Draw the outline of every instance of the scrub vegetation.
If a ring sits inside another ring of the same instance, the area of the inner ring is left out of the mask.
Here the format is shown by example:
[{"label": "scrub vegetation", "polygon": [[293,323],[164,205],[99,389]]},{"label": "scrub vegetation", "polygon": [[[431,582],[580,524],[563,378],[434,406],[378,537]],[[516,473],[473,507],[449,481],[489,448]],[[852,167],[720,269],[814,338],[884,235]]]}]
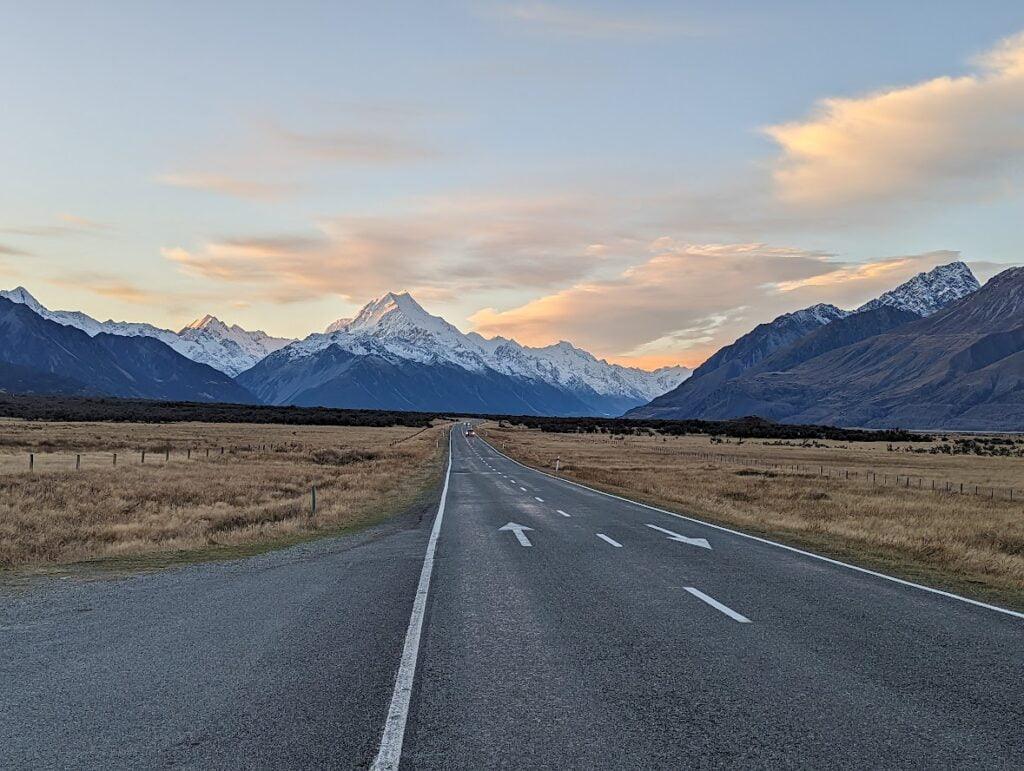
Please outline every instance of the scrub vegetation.
[{"label": "scrub vegetation", "polygon": [[[434,486],[442,471],[444,424],[427,427],[356,427],[186,423],[163,425],[140,423],[74,423],[1,420],[0,425],[0,571],[97,559],[127,562],[160,554],[159,560],[142,559],[140,563],[238,556],[324,534],[365,526],[404,509]],[[315,485],[317,506],[312,516],[312,490]]]},{"label": "scrub vegetation", "polygon": [[[749,532],[762,535],[921,582],[1016,607],[1024,607],[1024,460],[1016,457],[931,452],[941,442],[784,442],[722,436],[607,435],[552,433],[491,423],[481,433],[513,458],[553,473],[557,458],[560,475],[604,489]],[[980,436],[979,445],[1008,446]]]}]

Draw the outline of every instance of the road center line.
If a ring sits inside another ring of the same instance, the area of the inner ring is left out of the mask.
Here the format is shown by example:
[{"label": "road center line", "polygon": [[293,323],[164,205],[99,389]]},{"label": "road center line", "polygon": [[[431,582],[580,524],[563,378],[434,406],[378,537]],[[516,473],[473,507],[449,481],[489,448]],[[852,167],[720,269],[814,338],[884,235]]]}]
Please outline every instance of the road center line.
[{"label": "road center line", "polygon": [[443,520],[451,475],[453,449],[452,444],[453,432],[449,432],[449,456],[444,485],[438,508],[428,542],[404,644],[402,655],[396,678],[392,697],[377,756],[372,766],[373,771],[397,771],[400,762],[411,697],[414,683],[426,605],[430,587],[435,552]]},{"label": "road center line", "polygon": [[521,486],[520,487],[519,489],[524,492],[527,492],[526,488]]},{"label": "road center line", "polygon": [[747,618],[693,587],[683,587],[686,591],[739,623],[751,623],[750,619]]},{"label": "road center line", "polygon": [[571,517],[571,515],[562,510],[556,510],[558,514],[559,514],[565,517]]},{"label": "road center line", "polygon": [[622,544],[614,540],[606,535],[602,533],[596,533],[597,537],[608,543],[614,547],[622,548]]},{"label": "road center line", "polygon": [[539,497],[535,496],[535,500],[541,503],[544,503],[544,499],[543,499]]}]

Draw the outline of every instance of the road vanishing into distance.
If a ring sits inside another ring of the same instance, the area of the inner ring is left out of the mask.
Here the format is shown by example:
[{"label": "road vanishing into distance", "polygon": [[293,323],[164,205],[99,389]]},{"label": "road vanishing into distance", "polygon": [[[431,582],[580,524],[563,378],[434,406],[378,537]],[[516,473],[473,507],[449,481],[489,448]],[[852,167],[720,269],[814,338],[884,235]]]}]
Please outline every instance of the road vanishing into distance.
[{"label": "road vanishing into distance", "polygon": [[352,537],[325,539],[235,562],[195,565],[132,577],[0,587],[0,768],[401,768],[405,769],[966,768],[1018,769],[1024,766],[1024,618],[586,489],[521,466],[456,429],[444,493],[405,516]]}]

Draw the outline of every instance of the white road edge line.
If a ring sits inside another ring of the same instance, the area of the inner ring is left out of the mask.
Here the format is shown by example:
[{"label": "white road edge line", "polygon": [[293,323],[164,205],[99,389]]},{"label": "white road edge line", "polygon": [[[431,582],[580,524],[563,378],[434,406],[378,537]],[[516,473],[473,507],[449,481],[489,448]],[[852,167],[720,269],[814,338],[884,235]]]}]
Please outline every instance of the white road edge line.
[{"label": "white road edge line", "polygon": [[875,571],[764,538],[649,505],[607,492],[530,467],[493,448],[495,452],[523,468],[567,484],[647,509],[765,544],[885,580],[1014,617],[1024,619],[1024,613],[1000,607]]},{"label": "white road edge line", "polygon": [[618,548],[622,548],[622,544],[612,539],[606,535],[602,533],[596,533],[597,537],[608,543],[613,546]]},{"label": "white road edge line", "polygon": [[724,605],[708,595],[693,587],[683,587],[687,592],[736,621],[740,623],[752,623],[749,619]]},{"label": "white road edge line", "polygon": [[449,436],[449,456],[444,485],[428,543],[407,631],[400,663],[378,753],[371,767],[375,771],[394,771],[399,768],[405,731],[414,683],[426,605],[431,580],[434,557],[444,515],[452,467],[452,431]]},{"label": "white road edge line", "polygon": [[565,517],[571,517],[571,515],[560,509],[555,511],[559,514]]}]

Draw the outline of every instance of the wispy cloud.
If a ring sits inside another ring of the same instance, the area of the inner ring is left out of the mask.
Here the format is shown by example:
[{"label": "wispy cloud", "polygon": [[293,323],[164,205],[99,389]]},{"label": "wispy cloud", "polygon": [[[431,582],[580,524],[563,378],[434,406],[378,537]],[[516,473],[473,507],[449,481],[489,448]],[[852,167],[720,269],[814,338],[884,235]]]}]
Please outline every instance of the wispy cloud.
[{"label": "wispy cloud", "polygon": [[439,156],[438,150],[403,137],[395,136],[383,131],[363,131],[341,130],[317,132],[298,131],[279,126],[271,126],[268,130],[269,135],[282,151],[298,157],[321,161],[332,161],[352,164],[383,165],[421,161]]},{"label": "wispy cloud", "polygon": [[824,301],[851,308],[921,271],[956,258],[956,253],[940,253],[885,259],[855,266],[825,252],[757,244],[678,244],[670,239],[660,239],[653,244],[653,257],[606,280],[584,282],[507,310],[483,309],[470,319],[481,334],[509,336],[531,344],[548,344],[562,337],[620,363],[654,366],[676,363],[696,364],[753,327],[782,313]]},{"label": "wispy cloud", "polygon": [[296,192],[297,186],[285,183],[255,181],[222,175],[198,173],[171,173],[158,176],[158,181],[166,185],[177,187],[214,192],[248,200],[261,201],[270,201],[282,199]]},{"label": "wispy cloud", "polygon": [[999,177],[1019,168],[1024,158],[1024,33],[1008,38],[975,61],[977,72],[958,77],[943,76],[911,85],[886,89],[860,98],[830,98],[822,100],[808,119],[769,127],[764,131],[780,145],[781,153],[774,166],[774,181],[778,197],[787,204],[812,208],[884,202],[903,197],[916,198],[975,191],[980,184],[984,195],[991,195]]},{"label": "wispy cloud", "polygon": [[313,234],[216,238],[196,247],[171,247],[163,250],[164,256],[191,274],[221,281],[246,282],[252,291],[279,302],[338,295],[358,301],[389,290],[404,288],[437,297],[458,293],[500,290],[545,290],[579,280],[605,264],[624,248],[622,234],[585,204],[558,199],[475,198],[469,199],[441,199],[428,202],[415,212],[390,216],[339,216],[320,220]]},{"label": "wispy cloud", "polygon": [[0,256],[17,257],[26,257],[31,256],[31,253],[11,246],[0,244]]},{"label": "wispy cloud", "polygon": [[0,227],[0,232],[18,236],[43,237],[55,237],[89,235],[95,236],[102,235],[114,229],[111,225],[75,214],[64,213],[57,216],[57,222],[37,225],[25,225]]},{"label": "wispy cloud", "polygon": [[528,27],[552,34],[593,39],[619,39],[643,41],[695,37],[705,34],[704,30],[696,26],[665,18],[656,18],[636,12],[619,13],[615,14],[576,7],[540,2],[519,2],[498,6],[497,13],[500,18],[516,22]]}]

